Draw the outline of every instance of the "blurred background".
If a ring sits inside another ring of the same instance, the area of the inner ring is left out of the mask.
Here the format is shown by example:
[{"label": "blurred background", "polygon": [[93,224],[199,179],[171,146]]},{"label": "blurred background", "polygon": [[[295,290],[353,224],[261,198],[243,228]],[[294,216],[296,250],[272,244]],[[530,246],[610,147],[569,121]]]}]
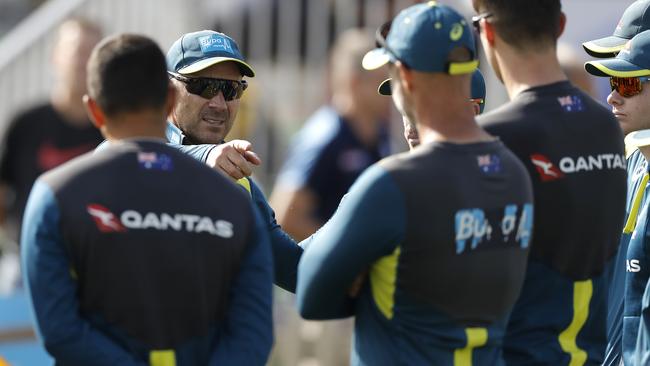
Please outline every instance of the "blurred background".
[{"label": "blurred background", "polygon": [[[270,199],[282,223],[296,224],[291,210],[286,209],[288,197],[310,200],[312,206],[319,204],[315,187],[308,195],[291,196],[296,192],[283,186],[272,194],[279,172],[302,166],[300,162],[283,169],[290,145],[323,131],[311,129],[294,136],[320,107],[334,104],[342,82],[336,76],[347,71],[352,79],[357,77],[343,66],[331,65],[329,55],[339,35],[352,28],[364,28],[368,34],[402,9],[419,1],[409,0],[149,0],[0,0],[0,137],[4,136],[19,113],[51,100],[58,81],[56,68],[67,62],[54,53],[59,26],[71,18],[82,18],[97,25],[104,35],[126,32],[142,33],[156,40],[165,52],[181,34],[202,29],[212,29],[226,33],[235,39],[257,74],[244,96],[237,121],[228,139],[243,138],[252,142],[263,163],[255,172],[255,178]],[[15,222],[4,216],[6,209],[19,198],[0,182],[0,222],[5,221],[0,236],[0,365],[40,365],[46,362],[46,356],[35,340],[18,274],[17,237]],[[328,324],[301,321],[293,308],[293,296],[277,288],[275,299],[276,345],[269,365],[347,365],[351,321]],[[610,35],[630,0],[565,0],[562,5],[569,21],[557,51],[571,79],[603,104],[609,91],[607,80],[588,77],[581,66],[587,58],[581,47],[583,41]],[[406,150],[402,132],[402,124],[389,99],[385,97],[386,115],[370,117],[384,121],[377,128],[377,134],[361,139],[375,158]],[[487,85],[486,112],[500,105],[508,98],[486,62],[482,61],[481,66]],[[474,15],[470,0],[444,0],[439,2],[455,7],[469,18]],[[344,154],[345,166],[353,170],[363,167],[358,154]],[[341,94],[356,101],[354,85]],[[351,46],[340,51],[353,54],[351,61],[360,53]],[[312,229],[305,232],[289,231],[298,239],[311,233]],[[2,152],[12,140],[2,139]],[[310,178],[304,177],[300,182],[306,185]],[[374,47],[368,39],[367,49]],[[23,132],[21,139],[28,140]]]}]

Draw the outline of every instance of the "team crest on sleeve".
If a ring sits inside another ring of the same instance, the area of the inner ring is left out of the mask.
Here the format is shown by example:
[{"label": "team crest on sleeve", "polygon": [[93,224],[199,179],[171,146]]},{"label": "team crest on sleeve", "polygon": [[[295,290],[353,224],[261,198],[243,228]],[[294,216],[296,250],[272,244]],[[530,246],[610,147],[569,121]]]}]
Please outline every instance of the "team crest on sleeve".
[{"label": "team crest on sleeve", "polygon": [[495,154],[486,154],[484,155],[478,155],[477,158],[478,166],[481,172],[485,174],[493,174],[501,172],[501,164],[500,157]]}]

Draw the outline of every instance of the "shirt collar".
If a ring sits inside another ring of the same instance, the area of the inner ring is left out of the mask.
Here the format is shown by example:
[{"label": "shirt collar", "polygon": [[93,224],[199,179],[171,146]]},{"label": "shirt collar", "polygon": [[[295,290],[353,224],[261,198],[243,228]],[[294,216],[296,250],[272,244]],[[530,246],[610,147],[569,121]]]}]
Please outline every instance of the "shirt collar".
[{"label": "shirt collar", "polygon": [[168,142],[174,144],[178,145],[182,145],[185,138],[185,136],[181,130],[175,125],[172,123],[168,121],[167,124],[166,131],[166,135]]}]

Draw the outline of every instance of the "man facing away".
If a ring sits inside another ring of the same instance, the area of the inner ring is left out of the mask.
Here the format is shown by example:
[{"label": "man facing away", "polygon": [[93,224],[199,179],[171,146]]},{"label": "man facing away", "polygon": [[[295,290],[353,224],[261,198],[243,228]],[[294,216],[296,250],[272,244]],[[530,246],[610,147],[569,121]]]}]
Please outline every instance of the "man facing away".
[{"label": "man facing away", "polygon": [[[508,314],[518,295],[522,284],[532,227],[532,189],[525,168],[502,143],[482,130],[475,122],[473,109],[470,103],[470,75],[477,67],[475,43],[466,21],[454,9],[431,2],[406,8],[393,20],[391,28],[384,26],[379,41],[382,47],[364,58],[364,67],[374,69],[389,62],[394,101],[400,113],[416,124],[422,144],[411,152],[383,160],[366,170],[353,186],[330,221],[311,237],[299,265],[297,293],[298,308],[302,316],[309,319],[331,319],[355,315],[355,333],[352,363],[356,365],[441,365],[458,364],[503,365],[500,347]],[[347,295],[357,278],[366,271],[370,275],[355,301]]]},{"label": "man facing away", "polygon": [[532,178],[535,196],[535,231],[524,286],[510,318],[504,344],[504,357],[508,364],[578,365],[602,363],[607,342],[606,333],[608,278],[617,251],[625,206],[626,186],[625,158],[621,131],[614,116],[602,106],[567,81],[556,55],[556,43],[564,28],[565,20],[559,0],[473,0],[474,8],[479,14],[474,20],[488,59],[498,77],[504,84],[512,102],[478,118],[479,123],[489,132],[499,137],[523,162]]},{"label": "man facing away", "polygon": [[272,264],[267,235],[246,194],[220,174],[165,144],[165,117],[174,104],[174,89],[169,85],[163,53],[151,39],[135,35],[119,35],[105,40],[94,49],[88,64],[88,95],[85,99],[89,115],[110,143],[104,149],[80,157],[40,177],[32,190],[25,214],[22,237],[24,278],[30,299],[39,337],[59,365],[264,365],[272,345],[271,297]]}]

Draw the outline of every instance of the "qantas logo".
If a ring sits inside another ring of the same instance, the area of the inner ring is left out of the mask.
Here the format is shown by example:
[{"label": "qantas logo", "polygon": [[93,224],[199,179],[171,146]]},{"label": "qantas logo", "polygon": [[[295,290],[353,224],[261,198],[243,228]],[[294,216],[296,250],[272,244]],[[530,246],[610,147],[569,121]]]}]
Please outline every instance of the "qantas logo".
[{"label": "qantas logo", "polygon": [[582,172],[588,172],[596,170],[611,170],[620,169],[625,170],[625,159],[624,155],[612,154],[604,154],[584,156],[580,156],[575,158],[571,157],[565,157],[561,158],[558,165],[554,165],[552,161],[544,155],[538,154],[532,154],[530,157],[531,161],[539,173],[541,180],[545,182],[562,178],[564,175]]},{"label": "qantas logo", "polygon": [[546,157],[540,154],[532,154],[531,157],[531,161],[537,170],[540,175],[541,180],[545,182],[554,180],[562,178],[564,175],[558,168],[554,166],[552,162]]},{"label": "qantas logo", "polygon": [[88,204],[87,211],[94,220],[99,230],[104,233],[115,232],[125,232],[131,229],[140,229],[138,230],[151,229],[161,231],[173,230],[174,231],[184,231],[192,233],[205,233],[224,238],[231,238],[234,234],[233,223],[223,220],[214,220],[210,217],[190,214],[179,214],[159,213],[148,212],[144,214],[134,210],[126,210],[118,217],[105,207],[98,204]]},{"label": "qantas logo", "polygon": [[87,212],[91,215],[95,222],[98,228],[102,232],[123,232],[127,230],[120,222],[115,215],[106,208],[98,204],[91,204],[87,206]]}]

